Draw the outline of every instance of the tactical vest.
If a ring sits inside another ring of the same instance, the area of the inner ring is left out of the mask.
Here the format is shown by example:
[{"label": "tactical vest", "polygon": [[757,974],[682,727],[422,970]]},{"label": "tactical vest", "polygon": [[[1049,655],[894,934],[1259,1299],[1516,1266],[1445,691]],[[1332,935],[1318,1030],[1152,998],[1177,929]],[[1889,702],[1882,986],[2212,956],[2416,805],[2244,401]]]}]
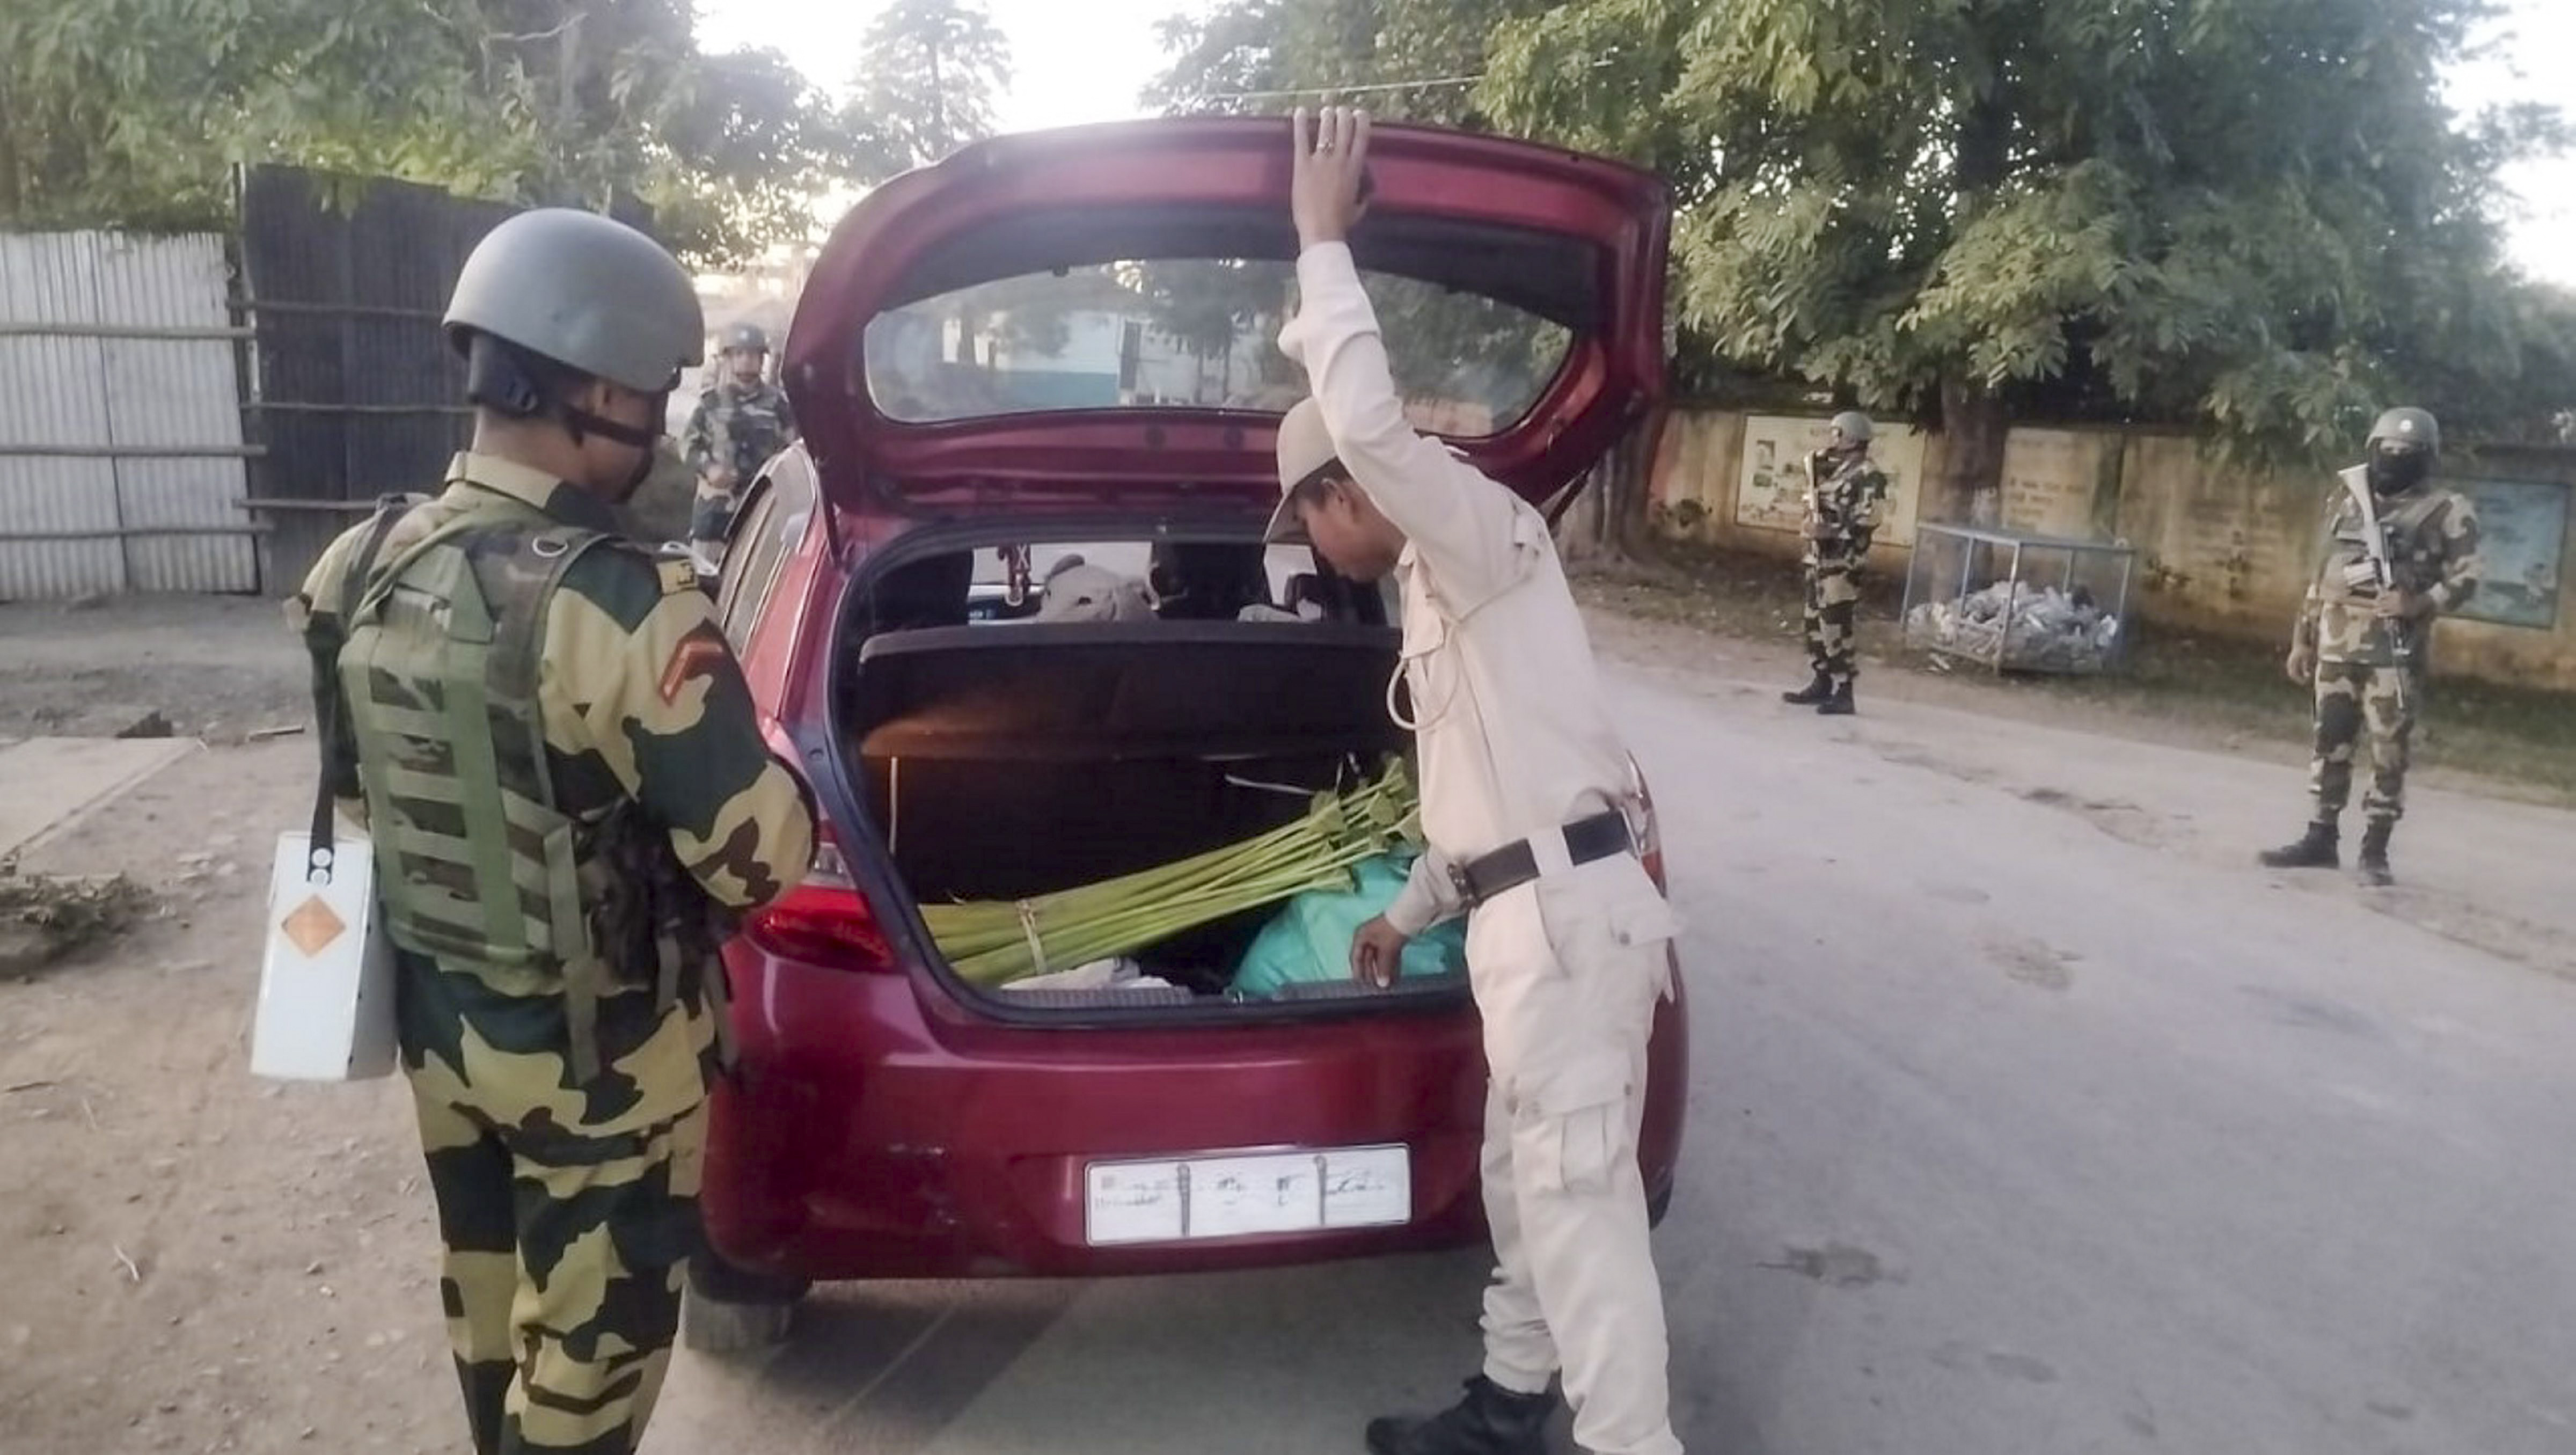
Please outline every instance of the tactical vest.
[{"label": "tactical vest", "polygon": [[[597,1001],[616,987],[607,962],[591,912],[601,900],[596,838],[611,812],[576,817],[563,811],[554,792],[538,689],[545,622],[553,595],[569,566],[608,537],[561,523],[517,503],[498,501],[440,525],[373,574],[344,614],[349,635],[339,657],[340,680],[361,761],[382,911],[393,944],[414,953],[501,968],[559,972],[563,977],[573,1070],[582,1080],[598,1074]],[[678,987],[664,974],[663,993],[675,1000]]]}]

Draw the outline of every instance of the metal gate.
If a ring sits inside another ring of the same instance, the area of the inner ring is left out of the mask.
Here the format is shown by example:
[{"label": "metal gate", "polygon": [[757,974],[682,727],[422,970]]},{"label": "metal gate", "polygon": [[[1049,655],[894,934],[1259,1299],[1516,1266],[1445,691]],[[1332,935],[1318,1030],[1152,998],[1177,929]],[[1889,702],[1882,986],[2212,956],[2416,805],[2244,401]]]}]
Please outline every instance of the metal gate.
[{"label": "metal gate", "polygon": [[258,587],[253,524],[244,517],[246,447],[238,406],[236,348],[247,332],[231,320],[225,239],[210,235],[151,237],[99,232],[0,235],[0,598],[69,597],[102,592],[250,592]]},{"label": "metal gate", "polygon": [[[385,492],[436,490],[449,459],[471,436],[463,364],[445,343],[439,321],[465,256],[491,229],[520,208],[392,180],[351,178],[264,165],[239,173],[243,311],[255,332],[246,408],[258,446],[251,508],[267,521],[264,575],[273,594],[295,590],[329,541]],[[621,196],[610,214],[650,233],[650,211]]]},{"label": "metal gate", "polygon": [[283,167],[257,167],[243,173],[239,189],[245,313],[255,333],[246,407],[261,447],[251,507],[269,522],[265,576],[273,593],[294,591],[328,543],[384,492],[435,490],[449,458],[471,435],[462,364],[444,344],[438,321],[465,254],[515,208],[400,182],[336,178]]}]

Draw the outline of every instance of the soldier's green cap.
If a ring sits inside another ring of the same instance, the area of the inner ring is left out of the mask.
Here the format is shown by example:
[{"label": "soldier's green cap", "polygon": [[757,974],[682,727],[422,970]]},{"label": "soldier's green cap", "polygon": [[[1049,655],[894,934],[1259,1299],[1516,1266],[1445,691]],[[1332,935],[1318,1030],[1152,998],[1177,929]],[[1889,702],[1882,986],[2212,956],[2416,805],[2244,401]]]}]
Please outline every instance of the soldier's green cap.
[{"label": "soldier's green cap", "polygon": [[675,257],[643,233],[605,216],[573,209],[549,208],[522,212],[500,223],[475,247],[462,268],[443,321],[452,344],[462,353],[476,334],[486,334],[581,373],[643,393],[664,393],[675,387],[679,371],[702,361],[705,318],[692,279]]},{"label": "soldier's green cap", "polygon": [[1869,415],[1856,411],[1846,411],[1836,415],[1831,422],[1831,429],[1837,444],[1866,444],[1874,438],[1874,427]]}]

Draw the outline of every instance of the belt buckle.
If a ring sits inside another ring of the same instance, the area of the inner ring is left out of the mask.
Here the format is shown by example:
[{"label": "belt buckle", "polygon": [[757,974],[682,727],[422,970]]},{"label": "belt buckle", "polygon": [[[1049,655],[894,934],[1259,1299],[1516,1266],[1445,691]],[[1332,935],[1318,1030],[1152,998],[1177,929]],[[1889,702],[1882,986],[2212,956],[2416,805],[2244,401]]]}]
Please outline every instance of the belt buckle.
[{"label": "belt buckle", "polygon": [[1481,897],[1476,890],[1467,868],[1463,863],[1452,862],[1445,865],[1447,876],[1463,907],[1472,910],[1481,903]]}]

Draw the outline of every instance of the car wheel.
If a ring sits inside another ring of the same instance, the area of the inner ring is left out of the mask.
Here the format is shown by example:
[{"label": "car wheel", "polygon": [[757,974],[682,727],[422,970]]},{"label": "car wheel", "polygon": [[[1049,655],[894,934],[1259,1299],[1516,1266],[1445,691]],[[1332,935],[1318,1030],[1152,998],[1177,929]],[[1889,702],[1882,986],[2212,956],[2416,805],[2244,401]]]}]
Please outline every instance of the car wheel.
[{"label": "car wheel", "polygon": [[712,1255],[703,1253],[689,1264],[683,1302],[682,1341],[691,1351],[721,1355],[753,1352],[779,1344],[788,1337],[796,1306],[811,1288],[810,1281],[767,1275],[735,1267]]}]

